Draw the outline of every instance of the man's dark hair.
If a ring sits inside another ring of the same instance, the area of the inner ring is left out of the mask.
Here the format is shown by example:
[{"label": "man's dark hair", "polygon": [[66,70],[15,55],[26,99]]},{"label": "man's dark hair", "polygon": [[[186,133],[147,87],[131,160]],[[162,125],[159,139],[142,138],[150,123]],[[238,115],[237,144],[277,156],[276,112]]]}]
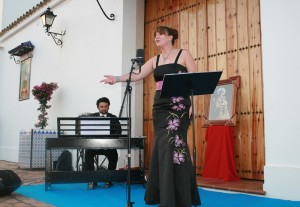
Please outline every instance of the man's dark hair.
[{"label": "man's dark hair", "polygon": [[104,102],[108,104],[109,107],[110,103],[110,102],[108,98],[106,97],[102,97],[98,99],[96,103],[97,108],[101,102]]}]

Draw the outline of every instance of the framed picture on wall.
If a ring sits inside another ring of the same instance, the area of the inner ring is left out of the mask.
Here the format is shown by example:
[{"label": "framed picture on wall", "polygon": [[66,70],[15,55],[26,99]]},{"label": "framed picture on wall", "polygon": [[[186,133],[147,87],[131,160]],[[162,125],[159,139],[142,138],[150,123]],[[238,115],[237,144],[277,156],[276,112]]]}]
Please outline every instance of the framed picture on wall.
[{"label": "framed picture on wall", "polygon": [[33,58],[28,58],[26,59],[21,61],[20,75],[19,92],[19,101],[20,101],[24,100],[29,99],[30,91],[30,83],[31,65],[31,59]]},{"label": "framed picture on wall", "polygon": [[205,110],[203,118],[203,127],[207,127],[213,125],[236,126],[236,101],[237,89],[240,83],[240,76],[235,76],[228,79],[219,81],[219,82],[213,94],[209,95],[205,97],[205,104],[204,106]]}]

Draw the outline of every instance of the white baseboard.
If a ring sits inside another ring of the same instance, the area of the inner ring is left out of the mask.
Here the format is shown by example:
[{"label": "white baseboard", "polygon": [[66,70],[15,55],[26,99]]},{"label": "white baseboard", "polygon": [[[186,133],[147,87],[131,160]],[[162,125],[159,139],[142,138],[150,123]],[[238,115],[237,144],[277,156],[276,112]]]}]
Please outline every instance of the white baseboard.
[{"label": "white baseboard", "polygon": [[265,178],[263,188],[266,193],[267,197],[282,199],[287,200],[300,201],[300,184],[299,186],[300,180],[300,167],[296,166],[292,166],[268,165],[264,167],[264,176]]},{"label": "white baseboard", "polygon": [[13,162],[18,162],[18,158],[19,150],[18,148],[6,147],[0,147],[0,160],[3,160]]}]

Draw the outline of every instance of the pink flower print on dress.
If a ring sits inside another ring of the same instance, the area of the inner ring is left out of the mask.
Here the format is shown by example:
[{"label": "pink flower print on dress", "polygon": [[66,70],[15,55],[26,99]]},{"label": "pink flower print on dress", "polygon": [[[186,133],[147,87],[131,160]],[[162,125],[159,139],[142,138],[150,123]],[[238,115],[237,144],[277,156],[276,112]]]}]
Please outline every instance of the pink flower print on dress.
[{"label": "pink flower print on dress", "polygon": [[186,108],[184,104],[179,103],[178,105],[174,105],[172,108],[173,110],[180,111]]},{"label": "pink flower print on dress", "polygon": [[185,157],[183,153],[177,152],[174,151],[173,156],[173,163],[176,164],[180,164],[180,163],[185,161]]},{"label": "pink flower print on dress", "polygon": [[175,135],[175,145],[176,147],[185,146],[185,144],[184,140],[177,135]]},{"label": "pink flower print on dress", "polygon": [[183,99],[184,101],[184,98],[180,96],[178,97],[173,97],[171,98],[173,103],[178,103],[182,101]]},{"label": "pink flower print on dress", "polygon": [[180,120],[178,119],[171,119],[168,121],[168,125],[167,129],[172,130],[177,130],[179,125],[180,125]]}]

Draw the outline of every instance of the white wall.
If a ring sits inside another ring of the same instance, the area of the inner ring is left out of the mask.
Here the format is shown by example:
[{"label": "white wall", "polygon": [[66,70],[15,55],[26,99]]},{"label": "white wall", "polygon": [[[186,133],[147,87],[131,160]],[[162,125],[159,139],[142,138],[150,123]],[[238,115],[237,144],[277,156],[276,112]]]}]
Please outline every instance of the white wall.
[{"label": "white wall", "polygon": [[299,22],[300,16],[300,0],[294,0],[285,1],[277,0],[261,0],[262,47],[263,55],[264,98],[265,124],[265,147],[266,157],[264,189],[269,197],[274,197],[283,199],[300,200],[300,152],[299,148],[300,144],[300,138],[299,123],[300,111],[298,110],[300,101],[299,91],[300,85],[299,77],[300,73],[300,63],[299,59],[300,55],[300,26]]},{"label": "white wall", "polygon": [[3,14],[2,16],[3,12],[3,0],[0,0],[0,29],[2,30]]},{"label": "white wall", "polygon": [[[101,11],[96,1],[74,0],[54,0],[18,26],[0,38],[0,47],[4,47],[0,52],[0,93],[1,97],[0,106],[0,160],[18,161],[19,130],[33,128],[38,116],[38,103],[31,94],[29,100],[19,101],[18,96],[20,72],[20,65],[9,59],[8,51],[25,42],[30,40],[35,46],[32,59],[30,88],[43,82],[58,82],[59,88],[54,93],[53,98],[50,103],[52,107],[48,110],[49,116],[49,124],[48,129],[56,129],[56,117],[74,117],[84,112],[96,112],[96,101],[99,97],[106,96],[111,100],[110,112],[118,116],[124,92],[121,83],[112,86],[99,83],[105,74],[112,74],[119,75],[131,67],[131,58],[135,57],[136,49],[142,47],[143,35],[137,35],[137,31],[143,28],[143,21],[137,21],[139,18],[143,20],[143,16],[137,16],[138,12],[144,8],[143,1],[135,0],[126,1],[125,5],[123,1],[115,0],[105,0],[100,3],[108,15],[114,13],[116,17],[114,21],[108,20]],[[39,17],[49,5],[57,16],[50,31],[59,33],[63,30],[67,30],[63,38],[63,47],[57,46],[51,38],[45,34]],[[142,106],[134,106],[133,115],[134,136],[142,135]],[[142,99],[142,83],[134,83],[133,88],[133,104],[138,104]],[[127,4],[132,7],[124,6]]]},{"label": "white wall", "polygon": [[[123,67],[122,74],[130,71],[132,64],[131,60],[136,56],[136,48],[144,48],[144,39],[143,41],[144,33],[144,1],[137,0],[135,1],[127,1],[124,5],[123,11],[126,16],[123,20],[123,35],[122,44],[123,46],[122,51],[123,59],[122,63]],[[133,121],[132,126],[132,137],[139,136],[143,134],[143,111],[140,109],[143,108],[143,83],[144,82],[140,81],[135,83],[131,83],[132,88],[131,101],[131,116]],[[123,167],[124,163],[124,159],[126,159],[127,150],[119,150],[119,156],[120,158],[118,162],[119,167]],[[133,155],[131,158],[134,166],[138,166],[139,161],[138,150],[136,149],[131,151]],[[127,117],[129,113],[129,107],[126,100],[125,105],[121,116]],[[122,84],[123,86],[121,90],[122,92],[122,101],[123,101],[126,88],[127,84]],[[136,25],[135,29],[132,28],[131,25]],[[134,54],[127,52],[129,51],[134,51]],[[127,99],[130,98],[126,94]]]}]

